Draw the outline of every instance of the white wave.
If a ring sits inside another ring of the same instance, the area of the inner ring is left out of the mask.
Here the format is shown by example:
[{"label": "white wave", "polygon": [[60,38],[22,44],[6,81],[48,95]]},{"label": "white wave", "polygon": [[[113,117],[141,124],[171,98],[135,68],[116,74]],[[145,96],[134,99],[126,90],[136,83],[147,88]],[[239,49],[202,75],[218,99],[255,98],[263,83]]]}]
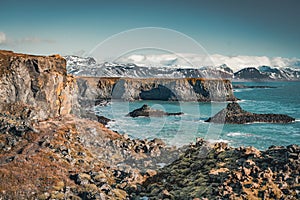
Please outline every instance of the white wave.
[{"label": "white wave", "polygon": [[231,132],[226,135],[228,136],[239,136],[243,135],[243,133],[237,132]]},{"label": "white wave", "polygon": [[211,143],[218,143],[222,142],[225,143],[230,143],[231,141],[230,140],[218,139],[219,140],[212,139],[208,139],[208,142]]},{"label": "white wave", "polygon": [[247,102],[248,101],[252,101],[250,100],[242,99],[237,101],[239,102],[237,103]]},{"label": "white wave", "polygon": [[249,133],[235,132],[230,132],[226,135],[230,137],[243,136],[251,136],[251,134]]},{"label": "white wave", "polygon": [[296,119],[295,122],[300,122],[300,119]]},{"label": "white wave", "polygon": [[[269,124],[269,122],[255,122],[257,121],[253,122],[243,123],[246,124],[250,125],[253,124]],[[275,122],[275,124],[276,124],[276,123]]]}]

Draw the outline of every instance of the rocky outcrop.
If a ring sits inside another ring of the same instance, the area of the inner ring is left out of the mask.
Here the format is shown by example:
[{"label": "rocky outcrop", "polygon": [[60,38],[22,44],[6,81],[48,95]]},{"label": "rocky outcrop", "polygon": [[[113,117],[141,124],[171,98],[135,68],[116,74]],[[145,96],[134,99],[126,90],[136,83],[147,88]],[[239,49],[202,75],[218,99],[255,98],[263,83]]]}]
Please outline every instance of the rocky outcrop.
[{"label": "rocky outcrop", "polygon": [[82,104],[91,103],[91,100],[97,101],[114,99],[127,101],[142,100],[152,100],[175,101],[198,101],[202,102],[211,101],[235,101],[236,99],[233,94],[232,85],[229,80],[193,78],[174,78],[170,79],[166,78],[148,78],[144,79],[136,78],[108,78],[100,77],[102,78],[90,77],[78,77],[76,79],[78,84],[80,97]]},{"label": "rocky outcrop", "polygon": [[214,116],[205,121],[207,122],[222,123],[239,124],[252,123],[256,122],[273,123],[289,123],[295,121],[295,118],[293,118],[287,115],[281,114],[259,114],[248,112],[242,109],[238,103],[234,102],[227,104],[227,107],[219,112]]},{"label": "rocky outcrop", "polygon": [[106,124],[107,126],[109,122],[112,121],[112,120],[103,116],[95,116],[97,117],[97,121],[102,124],[106,126]]},{"label": "rocky outcrop", "polygon": [[260,151],[252,147],[245,147],[233,148],[224,143],[217,143],[212,145],[200,139],[196,144],[190,146],[178,160],[160,170],[156,175],[147,179],[141,186],[138,192],[133,192],[131,198],[136,199],[144,197],[151,199],[296,199],[300,199],[299,186],[299,176],[300,164],[299,166],[300,147],[296,145],[292,145],[285,147],[280,147],[274,146],[264,151]]},{"label": "rocky outcrop", "polygon": [[28,118],[38,120],[44,120],[50,117],[55,117],[71,113],[73,97],[75,98],[75,88],[77,87],[72,77],[67,75],[66,68],[66,61],[61,57],[57,55],[51,56],[36,56],[20,54],[16,54],[10,51],[0,51],[0,113],[9,113],[15,115],[20,115],[24,118]]},{"label": "rocky outcrop", "polygon": [[152,109],[151,107],[146,104],[145,104],[140,108],[136,109],[131,112],[127,114],[127,116],[134,117],[138,117],[142,116],[147,117],[154,117],[171,116],[181,115],[183,114],[182,112],[174,113],[170,113],[159,110]]}]

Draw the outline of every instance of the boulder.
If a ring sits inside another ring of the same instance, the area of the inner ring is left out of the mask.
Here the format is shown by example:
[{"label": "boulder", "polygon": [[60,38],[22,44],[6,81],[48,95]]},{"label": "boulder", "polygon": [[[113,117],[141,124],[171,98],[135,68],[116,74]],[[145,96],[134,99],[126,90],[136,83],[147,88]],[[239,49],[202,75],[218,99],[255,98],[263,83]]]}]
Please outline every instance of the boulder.
[{"label": "boulder", "polygon": [[241,124],[258,122],[267,123],[289,123],[295,121],[295,118],[289,116],[284,114],[259,114],[248,112],[242,109],[238,103],[234,102],[227,104],[227,107],[219,112],[214,116],[206,120],[206,122],[222,123],[237,124]]},{"label": "boulder", "polygon": [[112,120],[103,116],[97,116],[97,121],[102,124],[106,126],[106,124],[107,126],[109,122],[112,121]]},{"label": "boulder", "polygon": [[174,115],[181,115],[184,113],[180,112],[174,113],[170,113],[159,110],[151,109],[151,107],[146,104],[145,104],[140,108],[136,109],[126,115],[126,116],[135,117],[143,116],[148,117],[158,117]]}]

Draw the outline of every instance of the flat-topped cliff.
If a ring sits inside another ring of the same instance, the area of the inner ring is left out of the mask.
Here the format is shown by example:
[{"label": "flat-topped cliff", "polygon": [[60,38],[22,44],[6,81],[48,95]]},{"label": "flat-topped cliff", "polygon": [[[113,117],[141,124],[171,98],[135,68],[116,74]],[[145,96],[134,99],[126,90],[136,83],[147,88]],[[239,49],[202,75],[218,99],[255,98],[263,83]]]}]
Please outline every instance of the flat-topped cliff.
[{"label": "flat-topped cliff", "polygon": [[76,77],[80,96],[84,99],[106,100],[117,99],[128,101],[141,100],[152,100],[175,101],[197,101],[201,102],[214,101],[235,101],[236,99],[233,93],[231,82],[229,80],[217,79],[189,78],[129,78],[95,77]]}]

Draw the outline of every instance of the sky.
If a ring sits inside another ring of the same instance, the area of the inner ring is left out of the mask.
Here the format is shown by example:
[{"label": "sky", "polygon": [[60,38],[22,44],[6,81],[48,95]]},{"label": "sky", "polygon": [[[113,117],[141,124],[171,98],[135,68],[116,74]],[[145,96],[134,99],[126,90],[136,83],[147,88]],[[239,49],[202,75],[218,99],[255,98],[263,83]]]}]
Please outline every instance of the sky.
[{"label": "sky", "polygon": [[[96,45],[113,35],[130,29],[146,27],[160,27],[177,31],[192,38],[204,47],[209,54],[220,54],[228,56],[244,55],[255,56],[284,57],[291,58],[295,57],[300,58],[300,0],[294,0],[217,0],[187,0],[183,1],[169,0],[130,0],[124,1],[111,0],[107,1],[97,0],[78,1],[80,0],[65,1],[61,0],[39,1],[0,0],[0,49],[8,49],[16,52],[47,55],[49,54],[76,55],[91,51]],[[144,37],[151,37],[151,33],[147,35]],[[158,38],[159,41],[165,38]],[[176,45],[180,46],[179,41]]]}]

